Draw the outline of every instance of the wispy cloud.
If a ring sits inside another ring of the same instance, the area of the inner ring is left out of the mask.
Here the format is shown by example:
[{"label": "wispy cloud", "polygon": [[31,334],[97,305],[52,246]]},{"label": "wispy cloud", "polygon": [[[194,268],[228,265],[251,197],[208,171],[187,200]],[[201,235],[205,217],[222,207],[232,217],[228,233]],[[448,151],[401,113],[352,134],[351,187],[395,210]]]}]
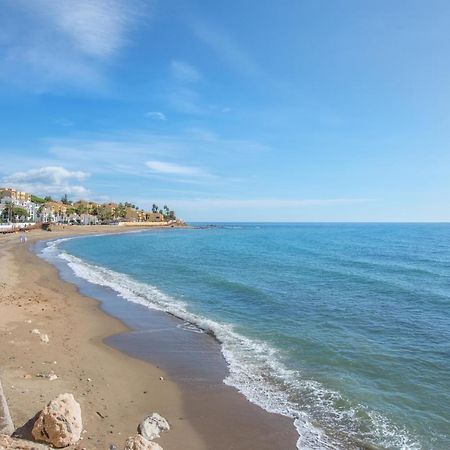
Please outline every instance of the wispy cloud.
[{"label": "wispy cloud", "polygon": [[202,78],[200,71],[192,65],[186,62],[177,60],[173,60],[170,65],[170,83],[168,95],[168,100],[170,107],[179,112],[186,114],[200,114],[206,111],[207,109],[202,103],[201,97],[199,93],[196,85]]},{"label": "wispy cloud", "polygon": [[[207,128],[191,127],[172,133],[141,133],[135,129],[124,132],[111,132],[107,134],[96,133],[82,137],[62,138],[48,138],[34,142],[35,151],[33,155],[24,154],[13,148],[0,148],[0,152],[10,155],[0,165],[0,178],[18,170],[26,171],[38,167],[59,166],[74,172],[81,170],[92,174],[93,185],[99,178],[122,176],[130,176],[133,180],[151,178],[155,180],[159,177],[164,181],[170,180],[171,184],[177,183],[211,185],[234,183],[236,177],[242,178],[242,173],[237,174],[229,170],[233,160],[239,161],[239,167],[243,169],[243,160],[251,161],[268,152],[269,148],[256,140],[241,138],[226,138]],[[168,163],[172,166],[146,166],[145,161]],[[188,170],[181,171],[174,166],[190,166]],[[171,177],[166,176],[171,170]]]},{"label": "wispy cloud", "polygon": [[32,169],[27,171],[16,172],[4,178],[3,182],[7,184],[26,191],[42,195],[51,194],[61,195],[63,193],[78,195],[80,196],[89,194],[89,190],[81,184],[90,174],[82,171],[70,171],[60,166],[48,166],[36,169]]},{"label": "wispy cloud", "polygon": [[147,161],[146,166],[153,172],[161,174],[177,175],[195,177],[200,177],[209,176],[209,174],[202,169],[198,167],[189,166],[176,164],[174,163],[152,160],[154,161]]},{"label": "wispy cloud", "polygon": [[223,60],[229,67],[238,72],[248,76],[255,76],[261,74],[261,69],[253,59],[243,48],[241,44],[226,31],[221,29],[215,24],[203,19],[190,17],[188,20],[188,24],[195,35],[203,42],[213,50],[217,57]]},{"label": "wispy cloud", "polygon": [[182,61],[177,60],[173,60],[170,67],[171,69],[171,73],[174,79],[180,82],[185,83],[193,83],[199,81],[202,77],[199,71],[192,65]]},{"label": "wispy cloud", "polygon": [[185,199],[177,200],[175,199],[171,201],[181,207],[187,208],[192,207],[208,210],[210,208],[243,209],[263,209],[267,210],[281,208],[301,208],[340,205],[350,205],[370,202],[370,199],[362,198],[342,198],[320,199],[272,199],[268,198],[264,199],[222,199],[198,198],[186,200]]},{"label": "wispy cloud", "polygon": [[165,121],[167,120],[167,118],[165,114],[161,112],[157,111],[150,111],[145,114],[146,117],[151,119]]},{"label": "wispy cloud", "polygon": [[[0,64],[4,76],[10,76],[14,73],[13,80],[21,81],[39,89],[50,89],[55,84],[87,87],[100,86],[104,81],[103,67],[110,62],[129,41],[129,31],[140,11],[139,3],[134,0],[78,0],[74,2],[70,0],[32,0],[17,0],[8,4],[11,13],[2,15],[0,22],[4,52]],[[8,17],[14,17],[18,20],[8,22]]]}]

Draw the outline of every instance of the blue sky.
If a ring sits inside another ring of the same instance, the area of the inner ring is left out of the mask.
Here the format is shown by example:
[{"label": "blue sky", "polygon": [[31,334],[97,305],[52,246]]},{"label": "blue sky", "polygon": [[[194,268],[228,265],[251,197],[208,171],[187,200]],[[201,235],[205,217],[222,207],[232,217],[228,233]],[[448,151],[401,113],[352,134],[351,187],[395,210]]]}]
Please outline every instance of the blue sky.
[{"label": "blue sky", "polygon": [[65,0],[5,0],[0,19],[0,184],[16,186],[40,194],[59,196],[67,191],[70,198],[129,201],[143,207],[166,203],[187,220],[350,221],[450,221],[450,4],[446,1],[371,2],[353,1],[213,1]]}]

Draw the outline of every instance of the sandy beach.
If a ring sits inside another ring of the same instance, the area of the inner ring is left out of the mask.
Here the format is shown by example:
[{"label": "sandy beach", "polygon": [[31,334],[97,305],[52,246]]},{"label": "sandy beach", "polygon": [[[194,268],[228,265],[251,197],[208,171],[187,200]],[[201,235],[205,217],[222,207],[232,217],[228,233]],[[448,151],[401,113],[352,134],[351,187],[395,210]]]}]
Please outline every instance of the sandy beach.
[{"label": "sandy beach", "polygon": [[[112,336],[127,336],[128,329],[123,322],[104,313],[99,307],[99,302],[79,293],[75,286],[60,279],[56,268],[42,260],[28,249],[36,241],[80,234],[118,232],[116,227],[65,227],[52,232],[34,231],[27,233],[28,243],[19,242],[20,234],[0,236],[0,376],[16,431],[25,437],[29,436],[29,421],[49,401],[62,392],[71,392],[81,405],[85,432],[76,449],[97,449],[122,448],[127,437],[134,434],[138,423],[149,414],[157,412],[168,419],[172,429],[156,441],[166,450],[187,449],[192,450],[211,449],[294,449],[298,437],[290,419],[269,413],[250,403],[233,388],[219,385],[220,372],[216,384],[209,384],[207,389],[199,389],[199,384],[181,383],[179,371],[167,373],[152,362],[128,355],[104,343],[105,338]],[[34,328],[49,336],[49,343],[41,342],[39,336],[31,332]],[[55,372],[58,378],[52,381],[42,376]],[[120,338],[116,347],[122,346]]]}]

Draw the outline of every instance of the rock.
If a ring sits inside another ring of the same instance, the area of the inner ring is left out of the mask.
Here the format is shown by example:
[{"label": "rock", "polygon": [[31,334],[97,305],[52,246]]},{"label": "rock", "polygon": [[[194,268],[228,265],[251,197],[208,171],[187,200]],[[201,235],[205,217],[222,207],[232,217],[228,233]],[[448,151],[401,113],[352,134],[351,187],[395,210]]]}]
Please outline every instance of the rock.
[{"label": "rock", "polygon": [[139,434],[134,435],[136,436],[129,437],[126,441],[125,445],[124,450],[163,450],[161,446],[154,442],[149,441]]},{"label": "rock", "polygon": [[40,335],[40,331],[37,329],[32,329],[30,332],[30,333]]},{"label": "rock", "polygon": [[41,412],[32,429],[32,435],[37,441],[41,441],[49,443],[58,448],[64,447],[75,444],[79,441],[82,430],[82,426],[81,409],[79,404],[74,398],[72,394],[65,393],[60,395],[50,402],[47,405]]},{"label": "rock", "polygon": [[7,435],[0,434],[0,449],[15,450],[51,450],[48,446],[16,438],[11,437]]},{"label": "rock", "polygon": [[139,434],[143,436],[146,440],[152,440],[159,437],[160,433],[169,430],[170,428],[169,424],[166,419],[161,416],[157,413],[154,413],[146,418],[139,424],[138,429]]},{"label": "rock", "polygon": [[58,379],[58,377],[53,370],[48,373],[40,373],[36,374],[36,377],[39,378],[46,378],[51,381]]},{"label": "rock", "polygon": [[40,338],[43,343],[49,343],[49,338],[47,334],[42,334],[41,333]]}]

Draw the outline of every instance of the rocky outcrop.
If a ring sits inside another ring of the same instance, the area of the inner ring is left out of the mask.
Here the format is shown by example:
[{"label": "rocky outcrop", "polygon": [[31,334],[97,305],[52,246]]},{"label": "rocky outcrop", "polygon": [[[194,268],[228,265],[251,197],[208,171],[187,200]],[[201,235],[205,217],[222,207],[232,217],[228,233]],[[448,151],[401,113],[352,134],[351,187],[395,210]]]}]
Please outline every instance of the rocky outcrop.
[{"label": "rocky outcrop", "polygon": [[170,430],[170,426],[166,419],[161,416],[157,413],[154,413],[146,418],[139,424],[138,429],[139,434],[143,436],[146,440],[152,440],[159,437],[161,432]]},{"label": "rocky outcrop", "polygon": [[41,412],[32,429],[32,435],[34,439],[51,444],[53,446],[59,448],[75,444],[80,438],[82,430],[82,426],[81,409],[79,404],[74,398],[72,394],[65,393],[60,395],[50,402]]},{"label": "rocky outcrop", "polygon": [[0,450],[51,450],[48,446],[20,439],[15,438],[5,435],[0,434]]},{"label": "rocky outcrop", "polygon": [[126,441],[125,445],[124,450],[163,450],[159,444],[150,441],[146,439],[140,434],[136,434],[135,436],[129,437]]}]

